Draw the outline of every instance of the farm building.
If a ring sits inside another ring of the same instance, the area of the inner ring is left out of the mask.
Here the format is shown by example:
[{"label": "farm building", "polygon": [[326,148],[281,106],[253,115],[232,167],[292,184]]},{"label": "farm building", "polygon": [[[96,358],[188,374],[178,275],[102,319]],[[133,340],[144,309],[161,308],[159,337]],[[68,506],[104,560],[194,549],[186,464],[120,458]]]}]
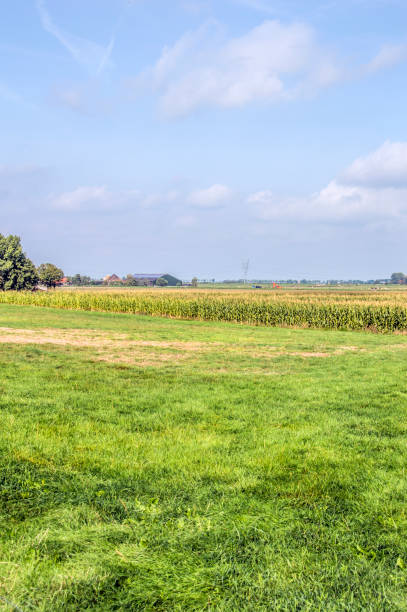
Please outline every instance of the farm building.
[{"label": "farm building", "polygon": [[133,275],[134,279],[141,285],[153,286],[157,285],[157,281],[160,279],[163,279],[167,281],[168,286],[176,286],[182,284],[181,280],[169,274],[163,273],[165,274],[148,274],[138,273]]},{"label": "farm building", "polygon": [[121,283],[122,281],[122,279],[118,276],[115,274],[111,275],[108,275],[103,278],[103,282],[108,283],[106,284],[117,283]]}]

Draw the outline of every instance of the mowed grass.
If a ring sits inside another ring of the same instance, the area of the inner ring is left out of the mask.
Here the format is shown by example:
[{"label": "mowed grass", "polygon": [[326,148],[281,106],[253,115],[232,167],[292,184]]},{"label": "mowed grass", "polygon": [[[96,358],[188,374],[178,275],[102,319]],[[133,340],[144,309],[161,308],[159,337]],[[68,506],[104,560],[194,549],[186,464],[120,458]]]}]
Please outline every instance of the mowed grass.
[{"label": "mowed grass", "polygon": [[0,609],[84,611],[89,610],[288,610],[407,610],[407,385],[407,336],[349,332],[268,328],[1,305],[0,310]]}]

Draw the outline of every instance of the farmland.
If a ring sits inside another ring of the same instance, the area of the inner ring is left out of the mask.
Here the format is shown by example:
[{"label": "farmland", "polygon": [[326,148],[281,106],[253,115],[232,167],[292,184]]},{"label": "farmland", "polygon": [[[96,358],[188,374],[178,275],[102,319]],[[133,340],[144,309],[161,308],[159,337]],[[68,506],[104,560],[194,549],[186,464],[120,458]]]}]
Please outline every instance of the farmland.
[{"label": "farmland", "polygon": [[108,290],[60,290],[47,293],[17,292],[0,292],[0,303],[26,305],[49,306],[62,309],[140,314],[185,319],[195,319],[209,321],[224,321],[271,326],[293,326],[345,330],[402,331],[407,330],[407,290],[364,291],[332,290],[295,290],[255,292],[248,290],[212,290],[154,289]]},{"label": "farmland", "polygon": [[[325,304],[326,296],[274,294],[233,296],[220,294],[143,291],[138,293],[96,292],[75,292],[40,294],[0,294],[0,402],[2,425],[0,432],[0,610],[111,610],[287,610],[404,610],[407,594],[406,436],[407,394],[407,335],[287,328],[214,321],[186,320],[99,311],[128,308],[132,314],[137,296],[161,308],[165,300],[221,300],[256,303]],[[351,295],[339,292],[328,298],[342,307],[405,308],[403,292]],[[33,300],[37,307],[6,302]]]}]

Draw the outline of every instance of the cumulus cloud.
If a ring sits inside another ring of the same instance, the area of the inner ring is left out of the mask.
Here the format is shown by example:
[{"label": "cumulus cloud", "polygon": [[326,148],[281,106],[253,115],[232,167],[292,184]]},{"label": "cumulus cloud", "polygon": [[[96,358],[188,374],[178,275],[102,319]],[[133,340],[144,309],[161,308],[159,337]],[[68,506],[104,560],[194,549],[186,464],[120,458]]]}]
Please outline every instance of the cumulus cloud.
[{"label": "cumulus cloud", "polygon": [[57,209],[64,210],[80,210],[91,205],[105,205],[110,199],[110,194],[105,186],[100,186],[98,187],[79,187],[72,191],[63,193],[56,197],[52,198],[52,206]]},{"label": "cumulus cloud", "polygon": [[255,217],[268,221],[288,220],[292,221],[332,223],[351,222],[358,224],[367,224],[381,220],[407,220],[407,143],[395,143],[387,142],[378,149],[367,156],[356,160],[339,176],[318,192],[307,197],[299,198],[280,197],[267,190],[254,193],[249,196],[247,201],[253,212]]},{"label": "cumulus cloud", "polygon": [[361,187],[351,187],[334,180],[319,192],[308,197],[300,198],[274,197],[271,193],[267,198],[264,191],[250,195],[248,201],[252,208],[255,217],[263,220],[276,222],[286,220],[293,222],[310,223],[353,223],[357,225],[366,225],[381,219],[392,219],[403,218],[407,221],[407,189],[369,189]]},{"label": "cumulus cloud", "polygon": [[[377,223],[407,223],[407,143],[384,142],[378,149],[363,157],[356,159],[352,164],[320,190],[307,196],[297,197],[276,194],[270,190],[259,190],[246,195],[223,184],[216,184],[204,189],[198,189],[188,192],[184,189],[176,190],[171,189],[158,192],[147,192],[139,190],[112,190],[105,186],[81,186],[48,198],[48,202],[53,210],[67,213],[94,212],[115,213],[128,210],[136,210],[169,216],[173,225],[180,228],[193,226],[208,216],[210,212],[222,209],[225,216],[230,217],[229,204],[233,202],[234,216],[243,219],[247,215],[253,220],[264,222],[302,224],[353,224],[354,228]],[[0,187],[6,185],[7,171],[0,168]],[[27,168],[24,175],[29,176]],[[33,176],[37,178],[37,170]]]},{"label": "cumulus cloud", "polygon": [[115,36],[112,37],[108,44],[104,46],[61,30],[53,21],[46,7],[45,0],[36,0],[36,5],[41,21],[43,28],[57,39],[67,50],[75,60],[87,70],[91,75],[96,76],[101,74],[107,66],[111,65],[111,57],[115,42]]},{"label": "cumulus cloud", "polygon": [[132,195],[138,197],[138,192],[112,192],[105,186],[81,186],[73,190],[56,195],[50,197],[51,207],[57,210],[70,212],[77,211],[105,211],[114,210],[128,203]]},{"label": "cumulus cloud", "polygon": [[173,189],[164,190],[160,192],[149,192],[136,189],[126,190],[111,190],[106,185],[92,186],[79,186],[74,189],[57,194],[48,195],[48,203],[53,210],[70,213],[91,212],[115,212],[132,208],[146,211],[155,209],[164,212],[172,211],[177,221],[176,226],[182,226],[191,225],[193,219],[195,223],[196,217],[189,214],[191,207],[202,210],[219,208],[228,203],[231,199],[233,192],[228,186],[216,184],[206,189],[196,190],[189,193]]},{"label": "cumulus cloud", "polygon": [[361,185],[369,187],[407,187],[407,143],[403,142],[394,142],[386,141],[383,145],[373,152],[364,157],[357,158],[344,172],[341,176],[341,182],[346,184]]},{"label": "cumulus cloud", "polygon": [[291,99],[310,94],[339,80],[343,75],[342,69],[326,49],[321,48],[317,42],[314,30],[306,24],[296,23],[285,25],[276,20],[268,20],[241,36],[220,41],[220,31],[216,24],[211,23],[183,36],[171,47],[166,47],[156,64],[138,79],[137,86],[147,82],[160,93],[162,109],[169,117],[186,114],[201,106],[219,106],[225,108],[241,107],[255,101],[272,102]]},{"label": "cumulus cloud", "polygon": [[216,184],[206,189],[193,191],[187,198],[187,202],[192,205],[199,208],[213,208],[221,206],[230,200],[233,192],[229,187],[220,184]]},{"label": "cumulus cloud", "polygon": [[169,206],[183,200],[183,196],[174,190],[147,193],[137,189],[123,190],[113,191],[104,185],[102,186],[80,186],[72,190],[57,195],[53,194],[48,198],[52,208],[56,210],[70,212],[81,212],[85,211],[96,212],[114,212],[131,207],[142,209],[152,209]]}]

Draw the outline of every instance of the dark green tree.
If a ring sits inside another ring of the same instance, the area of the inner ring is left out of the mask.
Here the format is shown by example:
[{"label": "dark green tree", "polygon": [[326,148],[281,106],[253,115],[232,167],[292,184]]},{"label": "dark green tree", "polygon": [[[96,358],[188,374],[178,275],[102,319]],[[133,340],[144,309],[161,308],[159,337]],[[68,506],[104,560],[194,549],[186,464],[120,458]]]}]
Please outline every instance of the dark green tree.
[{"label": "dark green tree", "polygon": [[391,281],[394,283],[402,283],[406,281],[406,276],[401,272],[396,272],[391,275]]},{"label": "dark green tree", "polygon": [[125,277],[124,284],[127,286],[136,286],[138,285],[137,281],[132,274],[127,274],[126,279]]},{"label": "dark green tree", "polygon": [[41,283],[48,287],[55,287],[62,279],[64,275],[63,271],[57,267],[53,264],[49,263],[45,263],[40,265],[37,270],[39,279]]},{"label": "dark green tree", "polygon": [[108,284],[103,281],[104,280],[98,279],[92,279],[91,277],[84,275],[78,274],[73,275],[75,276],[67,277],[68,281],[69,284],[73,286],[83,286],[96,285],[98,286],[104,284]]},{"label": "dark green tree", "polygon": [[164,287],[168,285],[168,281],[164,278],[163,279],[162,277],[157,279],[156,284],[157,286]]},{"label": "dark green tree", "polygon": [[34,265],[22,250],[21,239],[17,236],[12,235],[6,236],[0,235],[0,290],[33,290],[38,281],[38,276]]},{"label": "dark green tree", "polygon": [[70,281],[73,286],[80,286],[82,283],[82,279],[80,274],[75,274],[74,276],[70,278]]}]

